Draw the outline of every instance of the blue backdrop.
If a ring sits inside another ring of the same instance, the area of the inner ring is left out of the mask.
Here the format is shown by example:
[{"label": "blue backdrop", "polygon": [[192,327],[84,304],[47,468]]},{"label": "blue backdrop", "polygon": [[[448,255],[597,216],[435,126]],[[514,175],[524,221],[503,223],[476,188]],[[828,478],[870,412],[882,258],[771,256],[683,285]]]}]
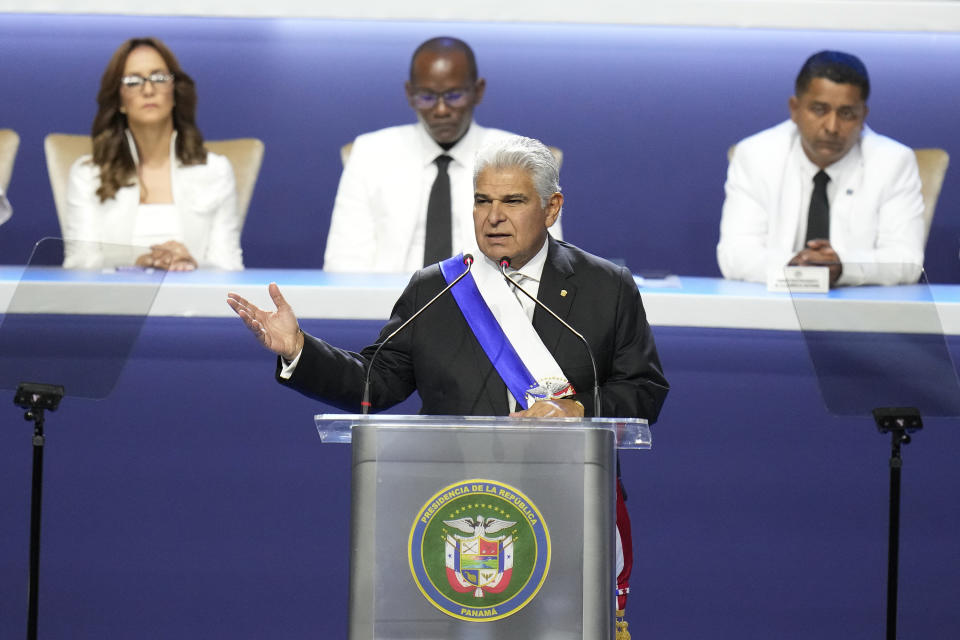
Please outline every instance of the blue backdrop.
[{"label": "blue backdrop", "polygon": [[[88,132],[100,75],[112,51],[126,37],[153,33],[168,42],[200,87],[200,126],[208,139],[259,136],[268,148],[243,239],[248,266],[319,267],[339,171],[338,147],[363,131],[413,120],[401,89],[414,45],[441,32],[460,36],[474,44],[490,88],[477,116],[482,123],[536,136],[565,150],[566,236],[596,254],[625,258],[633,269],[662,268],[689,275],[718,275],[714,255],[728,145],[784,118],[797,66],[815,49],[842,48],[862,55],[874,79],[870,124],[913,147],[941,146],[960,159],[960,132],[955,125],[960,82],[960,35],[593,26],[2,15],[0,19],[0,127],[14,128],[23,136],[9,194],[17,212],[0,230],[0,263],[24,262],[38,237],[59,234],[41,148],[44,134]],[[49,417],[40,631],[49,638],[196,637],[272,638],[345,637],[350,449],[320,445],[309,418],[324,408],[272,383],[272,361],[235,321],[150,319],[112,398],[99,402],[71,399]],[[835,418],[823,408],[799,334],[656,328],[661,356],[673,388],[650,451],[624,454],[624,476],[635,521],[637,561],[631,620],[636,634],[649,637],[876,638],[883,632],[888,444],[867,418]],[[960,438],[955,420],[932,420],[905,452],[901,637],[958,637],[960,470],[955,460]],[[3,390],[0,420],[0,637],[21,637],[25,626],[31,430]],[[927,265],[934,281],[958,281],[957,167],[947,177],[928,248]],[[305,328],[356,348],[372,339],[379,323],[311,323]]]},{"label": "blue backdrop", "polygon": [[[960,159],[960,130],[955,126],[960,87],[960,34],[516,24],[375,22],[274,19],[232,19],[10,15],[0,18],[0,126],[16,129],[23,138],[10,190],[16,217],[0,229],[0,263],[21,263],[38,237],[59,234],[42,151],[42,137],[50,132],[89,133],[101,74],[112,51],[128,36],[151,34],[166,40],[200,88],[199,124],[207,139],[255,136],[266,142],[266,156],[242,240],[248,266],[320,268],[332,204],[340,172],[339,147],[362,132],[414,120],[401,89],[413,48],[427,37],[444,33],[463,37],[475,47],[488,90],[477,121],[539,138],[564,150],[565,232],[570,240],[599,255],[625,259],[633,269],[666,269],[682,275],[719,275],[715,253],[728,147],[746,135],[785,119],[794,76],[806,55],[826,47],[856,52],[866,62],[874,83],[869,122],[874,129],[914,147],[939,146]],[[934,282],[960,282],[957,168],[948,174],[927,250],[927,267]]]},{"label": "blue backdrop", "polygon": [[[310,417],[328,409],[273,382],[274,361],[236,320],[150,318],[113,395],[101,402],[67,397],[58,411],[48,414],[40,604],[42,637],[78,640],[110,638],[346,638],[350,480],[350,447],[321,444]],[[870,417],[834,418],[824,408],[800,333],[658,327],[654,333],[672,390],[654,432],[654,449],[620,454],[634,528],[635,566],[629,615],[634,637],[876,640],[884,633],[889,437],[878,434]],[[960,429],[956,420],[932,418],[904,451],[900,625],[902,638],[960,638],[958,531],[960,527]],[[12,391],[0,391],[0,638],[19,638],[25,630],[32,428],[12,402]],[[303,328],[352,349],[370,342],[378,322],[306,321]]]}]

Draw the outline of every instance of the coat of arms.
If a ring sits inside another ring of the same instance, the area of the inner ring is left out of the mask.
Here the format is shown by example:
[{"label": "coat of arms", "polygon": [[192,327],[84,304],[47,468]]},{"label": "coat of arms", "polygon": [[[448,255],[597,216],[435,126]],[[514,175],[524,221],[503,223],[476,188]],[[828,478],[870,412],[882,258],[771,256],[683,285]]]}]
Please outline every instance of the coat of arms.
[{"label": "coat of arms", "polygon": [[502,619],[520,610],[534,598],[545,581],[551,558],[549,531],[542,515],[534,503],[517,488],[492,479],[469,479],[443,487],[428,500],[416,515],[410,534],[408,551],[411,572],[417,588],[436,607],[452,617],[473,622],[482,622]]},{"label": "coat of arms", "polygon": [[450,585],[460,593],[473,591],[476,598],[482,598],[485,592],[500,593],[509,585],[513,566],[514,540],[512,535],[504,535],[493,538],[488,536],[518,523],[478,515],[474,518],[466,517],[454,520],[447,520],[443,523],[471,536],[446,535],[446,557],[447,577]]}]

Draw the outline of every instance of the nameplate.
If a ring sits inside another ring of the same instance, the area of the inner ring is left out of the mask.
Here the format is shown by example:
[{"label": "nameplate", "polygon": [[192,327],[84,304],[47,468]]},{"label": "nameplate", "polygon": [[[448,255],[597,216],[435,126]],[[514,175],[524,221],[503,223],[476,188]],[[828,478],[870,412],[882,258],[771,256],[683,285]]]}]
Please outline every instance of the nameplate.
[{"label": "nameplate", "polygon": [[773,292],[802,293],[827,293],[829,289],[829,267],[823,266],[789,266],[769,269],[767,276],[767,290]]}]

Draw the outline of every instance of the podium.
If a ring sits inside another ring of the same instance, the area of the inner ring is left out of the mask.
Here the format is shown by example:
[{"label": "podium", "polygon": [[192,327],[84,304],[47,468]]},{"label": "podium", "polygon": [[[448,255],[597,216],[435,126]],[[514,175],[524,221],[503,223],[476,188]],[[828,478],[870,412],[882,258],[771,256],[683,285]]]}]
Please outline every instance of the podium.
[{"label": "podium", "polygon": [[491,638],[544,638],[576,640],[614,638],[616,448],[650,449],[651,437],[645,421],[637,419],[526,419],[485,417],[358,415],[316,415],[316,425],[324,443],[352,443],[352,507],[349,618],[350,640],[475,640]]}]

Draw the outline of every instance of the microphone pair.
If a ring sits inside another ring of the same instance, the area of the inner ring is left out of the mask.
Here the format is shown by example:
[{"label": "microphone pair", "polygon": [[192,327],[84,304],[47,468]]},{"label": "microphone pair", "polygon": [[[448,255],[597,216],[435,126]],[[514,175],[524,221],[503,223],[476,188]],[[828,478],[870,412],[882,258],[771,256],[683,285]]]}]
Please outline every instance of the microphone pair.
[{"label": "microphone pair", "polygon": [[[466,270],[451,282],[392,332],[380,343],[368,362],[364,383],[361,402],[361,411],[363,415],[367,415],[371,406],[370,397],[370,378],[374,361],[384,346],[418,317],[428,308],[471,272],[474,259],[471,254],[466,254],[463,258],[463,263],[467,266]],[[591,363],[594,380],[593,394],[594,402],[594,416],[599,416],[601,408],[601,398],[596,363],[592,350],[586,338],[567,323],[548,307],[510,278],[506,271],[509,267],[511,260],[509,256],[504,256],[499,261],[501,273],[507,282],[515,287],[536,304],[543,309],[580,340],[584,345]]]},{"label": "microphone pair", "polygon": [[380,343],[368,363],[364,381],[361,403],[361,415],[367,415],[371,406],[370,397],[370,378],[374,361],[383,347],[408,325],[468,274],[470,273],[474,260],[472,254],[467,253],[463,258],[463,263],[467,266],[466,270],[433,297]]},{"label": "microphone pair", "polygon": [[521,292],[538,306],[543,309],[583,343],[591,363],[594,381],[593,389],[594,409],[594,417],[599,417],[601,409],[601,397],[596,362],[590,346],[588,342],[584,336],[556,314],[555,312],[527,291],[508,275],[506,271],[510,266],[511,259],[508,255],[500,258],[499,262],[501,273],[505,280],[511,285]]}]

